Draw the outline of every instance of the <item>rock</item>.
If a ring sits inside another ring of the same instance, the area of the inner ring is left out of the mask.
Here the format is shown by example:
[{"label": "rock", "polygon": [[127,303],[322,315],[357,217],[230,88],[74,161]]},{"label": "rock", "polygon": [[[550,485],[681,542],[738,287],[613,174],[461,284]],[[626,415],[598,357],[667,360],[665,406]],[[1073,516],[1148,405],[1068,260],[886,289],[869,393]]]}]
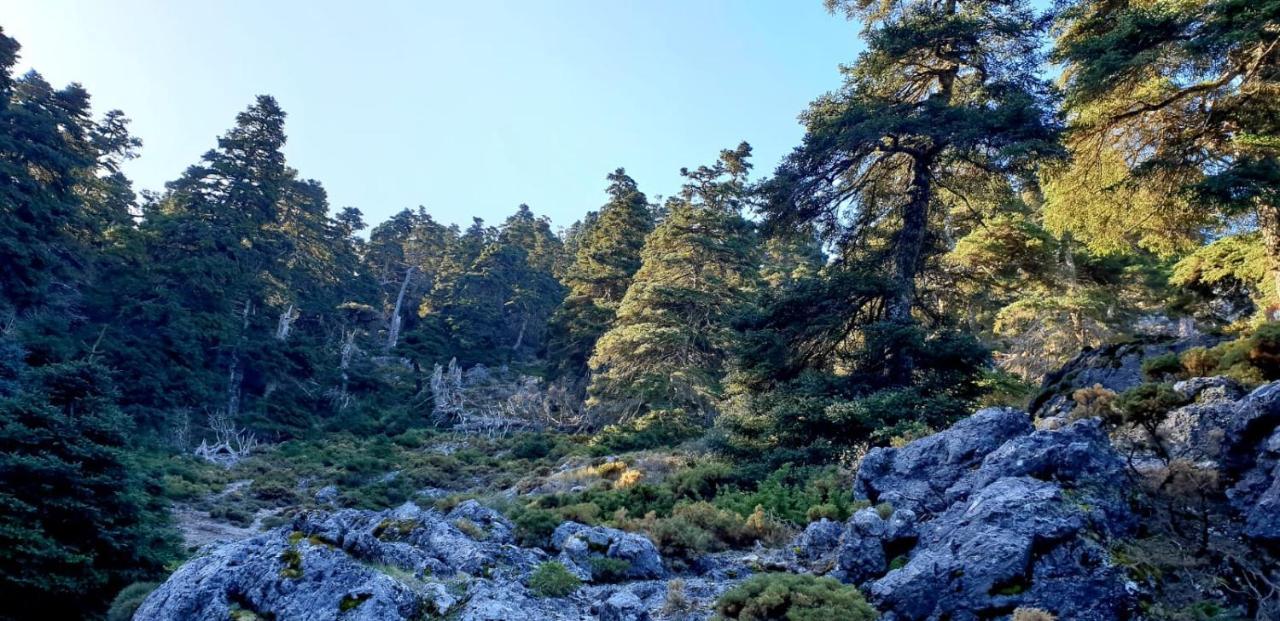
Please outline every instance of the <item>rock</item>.
[{"label": "rock", "polygon": [[837,522],[824,518],[818,521],[809,523],[793,545],[798,558],[805,561],[813,562],[828,556],[836,550],[845,526]]},{"label": "rock", "polygon": [[1241,386],[1230,378],[1219,376],[1212,377],[1198,377],[1176,382],[1173,386],[1173,390],[1186,399],[1206,403],[1210,403],[1222,401],[1234,401],[1238,399],[1244,394]]},{"label": "rock", "polygon": [[629,591],[621,590],[607,599],[599,612],[599,621],[647,621],[651,618],[644,604],[637,595]]},{"label": "rock", "polygon": [[591,527],[575,522],[564,522],[554,531],[552,537],[552,546],[560,552],[560,560],[572,571],[584,580],[592,580],[591,557],[604,557],[625,561],[629,564],[624,575],[631,579],[649,579],[665,577],[666,573],[656,548],[652,542],[644,536],[606,527]]},{"label": "rock", "polygon": [[[492,580],[522,591],[520,583],[547,555],[539,550],[526,550],[496,541],[500,536],[475,539],[453,525],[449,517],[408,504],[393,510],[378,512],[347,510],[301,514],[292,524],[249,539],[225,545],[185,564],[144,601],[135,618],[141,620],[225,621],[236,608],[282,619],[342,619],[415,619],[425,614],[444,615],[464,601],[482,604],[485,599],[454,595],[480,589],[476,585]],[[495,531],[506,521],[487,516],[482,508],[459,506],[463,512]]]},{"label": "rock", "polygon": [[913,442],[901,448],[874,448],[865,456],[859,468],[854,487],[855,496],[875,503],[888,502],[895,508],[905,508],[924,515],[946,509],[946,490],[1007,440],[1033,431],[1028,414],[1009,408],[986,408],[957,423],[947,430]]},{"label": "rock", "polygon": [[333,485],[328,485],[318,490],[314,495],[314,500],[318,505],[331,506],[337,506],[339,491],[337,487]]},{"label": "rock", "polygon": [[1141,368],[1143,360],[1169,353],[1180,353],[1194,347],[1208,347],[1221,342],[1222,338],[1208,335],[1198,335],[1192,337],[1176,339],[1160,338],[1108,345],[1083,351],[1058,370],[1045,376],[1040,392],[1031,402],[1029,410],[1035,417],[1044,419],[1065,416],[1075,405],[1070,397],[1075,390],[1096,385],[1120,393],[1137,386],[1145,381]]},{"label": "rock", "polygon": [[1026,414],[1010,410],[984,410],[944,431],[897,449],[873,450],[858,471],[855,493],[890,505],[863,509],[850,518],[840,539],[833,576],[859,586],[889,619],[900,621],[932,619],[975,620],[1020,606],[1039,607],[1075,619],[1123,619],[1137,603],[1126,590],[1123,573],[1107,565],[1107,541],[1133,533],[1137,522],[1126,501],[1128,486],[1124,462],[1111,446],[1100,420],[1080,420],[1056,430],[1033,430]]},{"label": "rock", "polygon": [[1122,573],[1105,565],[1105,550],[1081,536],[1086,521],[1064,496],[1058,485],[1028,477],[1006,477],[989,484],[966,502],[958,502],[939,517],[923,525],[919,546],[904,566],[867,585],[866,592],[879,607],[907,619],[977,619],[983,610],[1010,610],[1016,606],[1038,607],[1060,614],[1069,612],[1072,619],[1124,619],[1135,603],[1125,594]]},{"label": "rock", "polygon": [[514,525],[498,512],[482,505],[472,498],[461,503],[452,510],[446,517],[464,533],[467,529],[466,522],[477,527],[487,540],[499,543],[513,543]]},{"label": "rock", "polygon": [[1228,492],[1231,502],[1245,517],[1244,534],[1252,539],[1273,544],[1280,543],[1280,429],[1276,429],[1260,447],[1255,464]]},{"label": "rock", "polygon": [[985,457],[979,467],[966,475],[946,491],[946,498],[950,503],[962,502],[974,493],[989,486],[1001,478],[1026,476],[1045,481],[1052,481],[1080,496],[1087,496],[1091,522],[1099,529],[1115,535],[1125,535],[1137,525],[1123,495],[1128,486],[1124,461],[1112,447],[1099,419],[1079,420],[1059,430],[1034,432],[1008,441]]}]

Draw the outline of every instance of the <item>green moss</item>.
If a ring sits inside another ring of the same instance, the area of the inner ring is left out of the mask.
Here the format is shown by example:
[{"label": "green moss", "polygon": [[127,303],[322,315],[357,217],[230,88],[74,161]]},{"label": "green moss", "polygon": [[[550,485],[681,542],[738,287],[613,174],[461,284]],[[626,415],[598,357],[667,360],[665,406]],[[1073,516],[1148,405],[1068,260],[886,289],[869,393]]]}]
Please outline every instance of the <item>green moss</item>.
[{"label": "green moss", "polygon": [[347,612],[353,610],[361,605],[373,596],[367,592],[353,595],[348,594],[343,596],[339,603],[339,612]]},{"label": "green moss", "polygon": [[288,579],[300,579],[303,573],[302,562],[302,554],[296,549],[291,547],[280,554],[279,559],[283,566],[279,573],[280,577]]}]

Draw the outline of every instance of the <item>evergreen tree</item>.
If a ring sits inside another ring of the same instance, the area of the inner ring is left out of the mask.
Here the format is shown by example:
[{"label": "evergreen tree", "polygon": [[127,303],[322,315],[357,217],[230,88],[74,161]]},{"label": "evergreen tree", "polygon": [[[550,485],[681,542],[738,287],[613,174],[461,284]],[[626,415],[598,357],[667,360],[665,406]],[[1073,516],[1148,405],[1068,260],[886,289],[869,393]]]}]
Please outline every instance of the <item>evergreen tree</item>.
[{"label": "evergreen tree", "polygon": [[[824,239],[837,245],[843,259],[884,265],[883,318],[889,323],[882,332],[909,338],[915,322],[918,279],[929,258],[941,250],[939,224],[946,193],[961,191],[952,182],[957,175],[974,170],[994,177],[1026,175],[1037,159],[1055,154],[1055,126],[1049,106],[1049,87],[1038,77],[1039,39],[1045,25],[1023,1],[1001,0],[827,0],[828,9],[862,20],[867,49],[845,73],[844,87],[816,101],[803,116],[806,132],[803,144],[780,165],[771,188],[772,199],[765,211],[769,223],[776,227],[814,226]],[[890,339],[876,357],[883,357],[886,380],[899,385],[909,383],[913,364],[909,351]]]},{"label": "evergreen tree", "polygon": [[588,405],[602,421],[626,421],[650,412],[674,425],[682,415],[710,417],[715,411],[726,359],[736,337],[733,323],[751,304],[757,284],[758,256],[752,225],[740,215],[751,197],[746,181],[751,149],[745,142],[733,150],[724,150],[717,164],[681,171],[688,180],[679,197],[671,200],[668,215],[648,237],[641,254],[642,262],[619,306],[615,325],[599,339],[590,361],[591,377]]},{"label": "evergreen tree", "polygon": [[653,227],[653,217],[646,197],[623,169],[619,168],[607,176],[609,200],[589,222],[587,229],[577,237],[575,257],[563,280],[570,291],[564,303],[552,318],[551,333],[548,355],[557,375],[577,379],[585,374],[588,360],[597,340],[611,325],[618,307],[641,263],[640,255],[647,236]]},{"label": "evergreen tree", "polygon": [[147,495],[125,452],[130,424],[116,407],[112,383],[106,371],[96,363],[83,361],[48,365],[26,372],[20,393],[0,399],[0,593],[7,603],[6,617],[40,619],[92,617],[124,584],[157,576],[175,555],[166,510]]},{"label": "evergreen tree", "polygon": [[535,217],[527,205],[520,205],[516,213],[509,217],[495,235],[485,232],[479,219],[460,239],[453,258],[459,265],[468,259],[476,246],[486,238],[493,239],[455,280],[440,311],[449,327],[455,354],[463,362],[493,363],[528,357],[542,347],[547,321],[562,300],[564,292],[554,273],[561,258],[562,242],[554,235],[547,220]]},{"label": "evergreen tree", "polygon": [[37,307],[64,306],[78,293],[83,280],[84,249],[74,233],[85,228],[85,216],[79,192],[82,181],[96,170],[96,152],[93,148],[88,93],[77,84],[56,91],[35,71],[15,80],[12,73],[18,58],[19,43],[0,32],[0,265],[5,266],[0,271],[0,313],[17,315]]},{"label": "evergreen tree", "polygon": [[1073,232],[1084,242],[1106,252],[1132,244],[1167,253],[1193,248],[1205,226],[1229,224],[1239,215],[1255,216],[1269,258],[1273,292],[1280,294],[1280,72],[1280,3],[1273,0],[1198,0],[1186,2],[1127,2],[1076,0],[1065,4],[1057,25],[1056,59],[1063,63],[1072,165],[1053,177],[1058,189],[1049,195],[1052,218],[1058,228]]}]

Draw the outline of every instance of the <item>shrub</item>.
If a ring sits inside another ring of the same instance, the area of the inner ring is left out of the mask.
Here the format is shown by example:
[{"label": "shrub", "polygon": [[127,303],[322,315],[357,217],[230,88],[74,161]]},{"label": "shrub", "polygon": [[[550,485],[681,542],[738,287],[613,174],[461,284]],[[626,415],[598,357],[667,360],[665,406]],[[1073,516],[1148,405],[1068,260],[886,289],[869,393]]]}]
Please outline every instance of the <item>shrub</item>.
[{"label": "shrub", "polygon": [[484,541],[488,539],[489,535],[485,530],[474,522],[466,518],[460,518],[454,521],[454,525],[457,529],[470,538],[477,541]]},{"label": "shrub", "polygon": [[147,596],[159,585],[154,582],[136,582],[127,586],[116,595],[111,604],[106,617],[107,621],[130,621]]},{"label": "shrub", "polygon": [[719,494],[714,501],[717,506],[730,509],[742,515],[748,515],[757,506],[762,506],[767,513],[787,522],[802,524],[810,520],[810,508],[822,505],[829,505],[820,512],[833,520],[843,520],[852,514],[854,503],[849,486],[845,484],[847,477],[834,467],[797,467],[787,464],[774,471],[758,484],[754,492],[732,491]]},{"label": "shrub", "polygon": [[1199,347],[1187,350],[1180,356],[1181,366],[1192,376],[1225,375],[1247,385],[1254,385],[1280,378],[1280,322],[1268,322],[1257,327],[1249,335],[1229,341],[1208,349]]},{"label": "shrub", "polygon": [[631,563],[624,559],[619,559],[602,556],[593,556],[589,562],[593,582],[615,583],[624,581],[631,568]]},{"label": "shrub", "polygon": [[557,512],[562,520],[573,521],[590,525],[598,524],[601,513],[601,508],[595,503],[588,502],[565,506],[560,508]]},{"label": "shrub", "polygon": [[856,588],[841,583],[832,578],[780,573],[756,575],[723,594],[716,603],[717,620],[761,621],[831,621],[835,619],[846,621],[872,621],[877,618],[877,613],[863,598]]},{"label": "shrub", "polygon": [[1201,377],[1213,375],[1219,367],[1223,353],[1217,349],[1210,349],[1203,347],[1193,347],[1183,352],[1180,359],[1182,366],[1191,377]]},{"label": "shrub", "polygon": [[554,443],[548,435],[544,434],[528,434],[519,439],[512,448],[511,452],[514,457],[521,459],[535,460],[548,456],[554,448]]},{"label": "shrub", "polygon": [[765,512],[763,506],[757,505],[754,511],[746,519],[744,524],[746,533],[753,539],[766,542],[772,545],[779,545],[790,539],[793,534],[786,525]]},{"label": "shrub", "polygon": [[562,564],[556,561],[548,561],[539,565],[529,577],[529,587],[536,596],[543,597],[564,597],[574,592],[581,585],[581,580],[573,574]]},{"label": "shrub", "polygon": [[1175,353],[1169,353],[1142,360],[1141,367],[1144,377],[1151,381],[1163,381],[1172,377],[1181,376],[1184,372],[1179,356]]},{"label": "shrub", "polygon": [[520,511],[514,518],[515,529],[514,534],[519,544],[525,547],[539,547],[546,548],[550,546],[550,539],[555,529],[562,521],[555,512],[536,508],[530,508]]},{"label": "shrub", "polygon": [[1112,415],[1112,407],[1117,395],[1114,391],[1103,387],[1098,383],[1091,387],[1079,389],[1073,392],[1072,398],[1076,406],[1070,413],[1069,418],[1074,421],[1088,418],[1099,417],[1106,419]]},{"label": "shrub", "polygon": [[1115,410],[1120,414],[1120,422],[1139,426],[1153,434],[1160,423],[1170,411],[1186,404],[1186,399],[1172,389],[1169,384],[1146,383],[1138,386],[1120,395],[1115,401]]},{"label": "shrub", "polygon": [[677,616],[691,611],[693,607],[691,603],[688,599],[685,592],[685,584],[682,579],[676,578],[671,580],[667,584],[667,590],[664,602],[663,610]]},{"label": "shrub", "polygon": [[806,520],[809,522],[814,522],[826,519],[833,521],[841,521],[843,518],[840,509],[835,504],[824,504],[811,506],[806,512]]},{"label": "shrub", "polygon": [[208,513],[211,518],[226,521],[241,527],[248,527],[253,523],[254,519],[253,513],[241,507],[233,505],[225,505],[211,509]]},{"label": "shrub", "polygon": [[702,435],[705,429],[696,417],[690,415],[682,409],[655,410],[626,423],[606,426],[592,441],[593,448],[597,454],[606,454],[674,446],[680,443]]}]

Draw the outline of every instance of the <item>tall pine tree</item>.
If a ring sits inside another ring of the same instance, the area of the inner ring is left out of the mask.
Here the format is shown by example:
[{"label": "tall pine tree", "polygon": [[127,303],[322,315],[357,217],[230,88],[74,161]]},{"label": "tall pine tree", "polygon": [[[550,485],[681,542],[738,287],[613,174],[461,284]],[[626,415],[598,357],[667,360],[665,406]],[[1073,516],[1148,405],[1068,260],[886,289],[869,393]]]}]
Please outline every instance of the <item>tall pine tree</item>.
[{"label": "tall pine tree", "polygon": [[552,318],[551,333],[548,355],[555,374],[576,381],[586,373],[588,360],[597,340],[612,324],[618,307],[641,263],[641,253],[646,237],[653,228],[653,216],[646,197],[622,168],[608,175],[608,201],[591,221],[590,226],[578,241],[573,263],[569,266],[564,281],[570,290],[563,305]]},{"label": "tall pine tree", "polygon": [[733,150],[724,150],[715,165],[680,171],[688,179],[679,197],[668,202],[669,213],[648,237],[641,254],[642,263],[619,306],[615,325],[599,339],[590,361],[591,377],[588,406],[600,420],[626,422],[651,412],[660,423],[676,425],[711,418],[720,395],[725,362],[736,337],[733,322],[750,306],[758,284],[758,253],[752,224],[740,215],[751,197],[747,181],[751,148],[745,142]]}]

